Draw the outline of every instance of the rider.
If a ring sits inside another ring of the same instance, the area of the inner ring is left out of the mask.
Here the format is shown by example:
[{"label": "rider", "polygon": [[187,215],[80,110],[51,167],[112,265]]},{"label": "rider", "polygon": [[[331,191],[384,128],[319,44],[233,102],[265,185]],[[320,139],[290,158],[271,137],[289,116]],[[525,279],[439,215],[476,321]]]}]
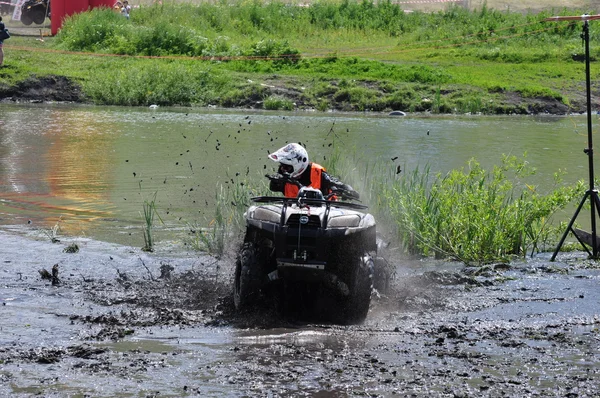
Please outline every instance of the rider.
[{"label": "rider", "polygon": [[[324,197],[327,197],[333,193],[332,188],[342,186],[348,189],[353,189],[342,183],[329,175],[323,166],[313,162],[309,162],[308,154],[305,148],[297,143],[291,143],[268,155],[270,159],[279,163],[278,174],[293,181],[297,181],[303,186],[318,189],[322,192]],[[288,198],[296,198],[299,190],[298,185],[280,178],[270,177],[270,191],[281,192]],[[333,194],[330,199],[337,199]]]}]

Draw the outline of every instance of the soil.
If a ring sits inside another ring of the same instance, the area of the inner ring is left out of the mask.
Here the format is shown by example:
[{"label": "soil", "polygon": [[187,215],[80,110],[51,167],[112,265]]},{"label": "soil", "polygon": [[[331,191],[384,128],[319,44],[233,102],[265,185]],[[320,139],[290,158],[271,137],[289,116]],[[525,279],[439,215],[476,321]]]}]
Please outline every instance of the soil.
[{"label": "soil", "polygon": [[11,86],[4,85],[0,89],[2,93],[3,101],[26,102],[40,103],[47,102],[85,102],[80,86],[63,76],[50,75],[42,77],[32,76],[23,81]]},{"label": "soil", "polygon": [[454,263],[407,259],[395,254],[388,258],[397,272],[389,293],[374,292],[369,315],[363,325],[343,326],[280,315],[268,301],[249,312],[237,313],[232,306],[231,283],[234,262],[229,254],[219,259],[177,248],[148,253],[135,248],[80,238],[64,238],[55,244],[29,230],[5,228],[0,231],[0,315],[0,396],[147,396],[333,396],[498,397],[502,396],[555,397],[593,397],[600,393],[600,306],[600,268],[582,252],[561,253],[556,262],[549,262],[549,252],[524,261],[473,268]]},{"label": "soil", "polygon": [[[26,80],[12,86],[0,83],[0,97],[2,102],[33,102],[37,103],[58,102],[87,103],[88,101],[83,93],[79,84],[63,76],[51,75],[42,77],[32,76]],[[557,99],[549,97],[524,97],[515,92],[505,92],[503,100],[499,107],[503,113],[522,114],[542,114],[565,115],[571,113],[586,113],[586,100],[585,93],[576,92],[568,93],[567,96],[570,100],[570,104],[566,105]],[[270,79],[262,85],[265,96],[273,96],[291,101],[295,104],[298,109],[308,109],[312,106],[305,104],[302,91],[295,88],[293,82],[288,82]],[[262,97],[250,97],[245,100],[229,105],[238,108],[263,108]],[[336,100],[333,95],[328,100],[331,108],[340,111],[356,111],[351,104],[340,99]],[[592,96],[592,103],[595,104],[600,101],[600,97],[594,92]],[[366,82],[365,86],[372,90],[379,88]]]}]

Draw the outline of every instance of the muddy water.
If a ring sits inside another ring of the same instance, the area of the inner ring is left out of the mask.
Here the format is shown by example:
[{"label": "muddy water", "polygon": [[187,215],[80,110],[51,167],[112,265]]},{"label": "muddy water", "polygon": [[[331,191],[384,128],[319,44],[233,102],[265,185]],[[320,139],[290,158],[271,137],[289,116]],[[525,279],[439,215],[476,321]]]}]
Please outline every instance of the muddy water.
[{"label": "muddy water", "polygon": [[[598,396],[600,381],[600,268],[581,253],[560,254],[558,262],[548,262],[549,253],[520,263],[475,270],[449,263],[415,261],[396,256],[391,259],[398,273],[391,293],[375,295],[365,324],[347,327],[281,317],[267,301],[257,311],[241,314],[233,312],[231,293],[232,258],[217,259],[168,247],[186,222],[211,215],[217,182],[241,177],[259,178],[265,169],[265,154],[289,140],[304,141],[319,162],[333,141],[360,150],[365,159],[398,157],[406,169],[427,163],[441,171],[460,166],[474,155],[486,166],[495,164],[501,153],[520,154],[527,151],[541,187],[550,186],[551,175],[560,167],[567,169],[567,180],[587,177],[587,160],[580,150],[586,146],[584,118],[399,118],[329,115],[251,113],[72,107],[0,107],[0,223],[0,396],[92,397],[171,396],[415,396],[419,397],[524,396]],[[139,214],[143,200],[155,192],[165,225],[159,253],[140,252]],[[61,219],[61,242],[52,244],[39,230],[51,228]],[[58,263],[60,283],[54,285],[40,277],[39,269],[49,270]],[[77,253],[64,252],[74,242],[80,247]]]},{"label": "muddy water", "polygon": [[215,201],[219,184],[226,189],[241,180],[260,181],[274,166],[265,155],[289,141],[300,141],[306,145],[313,160],[320,161],[331,154],[333,144],[359,156],[357,171],[376,159],[399,165],[406,172],[429,165],[433,171],[445,172],[464,166],[467,160],[475,156],[486,168],[500,163],[501,154],[522,155],[528,153],[527,159],[539,172],[529,183],[545,193],[552,185],[552,175],[560,169],[566,171],[565,182],[587,179],[587,158],[581,150],[587,146],[585,117],[432,117],[420,116],[394,117],[353,114],[259,113],[181,109],[111,108],[56,105],[26,106],[1,105],[0,110],[0,223],[7,225],[27,225],[48,230],[59,224],[63,233],[138,246],[143,244],[141,230],[143,202],[156,197],[156,206],[164,224],[157,222],[156,238],[162,242],[181,241],[181,234],[190,226],[206,226],[214,216]]},{"label": "muddy water", "polygon": [[[231,284],[232,260],[223,257],[220,261],[193,253],[149,254],[130,247],[78,237],[79,253],[64,253],[69,239],[56,244],[16,230],[0,232],[0,317],[0,396],[84,397],[179,396],[400,396],[434,397],[483,396],[597,397],[600,383],[600,268],[580,252],[560,255],[560,261],[549,263],[547,254],[507,267],[491,266],[483,270],[465,268],[457,264],[394,259],[398,274],[389,295],[375,295],[365,324],[346,327],[285,318],[277,314],[267,302],[253,312],[238,314],[232,310]],[[59,263],[59,285],[40,279],[38,270],[48,268]],[[165,264],[170,266],[169,276],[160,274]]]}]

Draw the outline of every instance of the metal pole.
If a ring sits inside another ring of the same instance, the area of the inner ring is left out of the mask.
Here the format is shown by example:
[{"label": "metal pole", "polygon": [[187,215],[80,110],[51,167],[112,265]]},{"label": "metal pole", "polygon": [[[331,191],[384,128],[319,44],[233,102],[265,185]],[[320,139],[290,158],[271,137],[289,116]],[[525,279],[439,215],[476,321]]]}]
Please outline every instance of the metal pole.
[{"label": "metal pole", "polygon": [[587,117],[588,135],[588,147],[584,152],[588,155],[589,171],[589,190],[590,194],[591,216],[592,242],[592,251],[594,259],[597,258],[598,252],[596,230],[596,205],[594,195],[596,195],[594,184],[594,173],[592,131],[591,97],[590,66],[589,41],[589,23],[586,19],[584,22],[583,36],[585,47],[586,80]]},{"label": "metal pole", "polygon": [[[584,21],[584,28],[581,36],[584,40],[585,50],[586,82],[587,116],[588,138],[588,146],[583,152],[588,155],[589,187],[562,238],[551,259],[553,262],[568,233],[572,232],[576,237],[593,259],[598,259],[599,248],[598,247],[598,238],[596,232],[596,211],[600,212],[600,198],[597,191],[594,186],[594,175],[592,129],[591,97],[590,68],[589,35],[589,20],[600,20],[600,14],[596,15],[589,15],[585,14],[580,16],[556,16],[543,20],[555,22],[562,21]],[[572,227],[577,216],[588,196],[590,197],[591,213],[591,226],[592,230],[591,237],[591,242],[587,239],[585,243],[592,246],[592,253],[590,253],[581,238]]]}]

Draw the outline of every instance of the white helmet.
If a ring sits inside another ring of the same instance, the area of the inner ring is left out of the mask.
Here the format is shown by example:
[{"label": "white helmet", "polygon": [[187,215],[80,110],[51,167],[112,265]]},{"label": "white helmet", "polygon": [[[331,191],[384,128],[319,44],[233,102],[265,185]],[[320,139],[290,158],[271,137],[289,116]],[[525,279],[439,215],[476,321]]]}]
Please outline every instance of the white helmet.
[{"label": "white helmet", "polygon": [[271,160],[278,162],[284,165],[292,166],[293,170],[289,173],[291,177],[296,178],[300,176],[307,168],[309,164],[308,154],[304,147],[296,143],[291,143],[268,155]]}]

